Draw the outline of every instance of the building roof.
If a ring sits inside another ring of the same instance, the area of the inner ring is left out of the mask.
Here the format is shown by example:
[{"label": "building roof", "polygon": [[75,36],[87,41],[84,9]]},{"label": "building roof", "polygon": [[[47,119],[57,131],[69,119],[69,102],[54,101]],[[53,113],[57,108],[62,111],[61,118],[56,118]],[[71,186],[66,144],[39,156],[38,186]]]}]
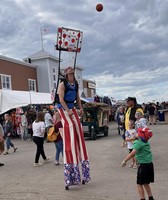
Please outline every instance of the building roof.
[{"label": "building roof", "polygon": [[58,58],[53,55],[52,55],[48,52],[43,49],[39,51],[23,59],[23,60],[27,60],[29,58],[32,60],[36,60],[46,58],[50,58],[54,60],[59,61],[59,58]]},{"label": "building roof", "polygon": [[32,64],[19,60],[4,56],[0,55],[0,60],[3,60],[18,64],[19,64],[30,67],[36,68],[36,66]]},{"label": "building roof", "polygon": [[[84,68],[78,65],[76,65],[75,68],[80,70],[84,70]],[[63,70],[67,68],[68,66],[69,65],[66,66],[61,66],[62,71]],[[71,65],[70,65],[70,66],[75,67]]]},{"label": "building roof", "polygon": [[94,83],[96,84],[96,81],[95,80],[85,79],[87,78],[82,78],[83,81]]},{"label": "building roof", "polygon": [[78,65],[76,65],[75,68],[82,70],[84,70],[84,68]]}]

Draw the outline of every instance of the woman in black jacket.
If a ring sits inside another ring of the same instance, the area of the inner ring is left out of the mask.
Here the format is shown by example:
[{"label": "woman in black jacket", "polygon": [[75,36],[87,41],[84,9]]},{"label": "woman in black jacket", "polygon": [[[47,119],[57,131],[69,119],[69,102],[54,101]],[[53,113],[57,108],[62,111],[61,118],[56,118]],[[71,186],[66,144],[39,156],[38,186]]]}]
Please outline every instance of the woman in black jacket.
[{"label": "woman in black jacket", "polygon": [[11,138],[13,131],[13,126],[11,121],[10,118],[9,114],[5,114],[4,117],[5,121],[4,126],[4,133],[6,140],[6,145],[7,151],[3,154],[5,155],[9,154],[9,150],[11,146],[14,150],[12,151],[16,152],[17,148],[17,146],[16,148],[12,142],[11,143]]}]

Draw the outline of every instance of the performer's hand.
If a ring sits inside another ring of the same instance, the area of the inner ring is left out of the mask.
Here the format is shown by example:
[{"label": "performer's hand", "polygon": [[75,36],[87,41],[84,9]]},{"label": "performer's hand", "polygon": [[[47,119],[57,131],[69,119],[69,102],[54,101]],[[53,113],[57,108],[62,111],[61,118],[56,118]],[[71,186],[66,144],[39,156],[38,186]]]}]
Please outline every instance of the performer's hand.
[{"label": "performer's hand", "polygon": [[82,117],[84,113],[83,109],[81,107],[80,112],[80,116]]},{"label": "performer's hand", "polygon": [[67,115],[72,116],[74,114],[72,110],[70,110],[66,112],[69,114]]},{"label": "performer's hand", "polygon": [[11,133],[8,133],[7,135],[8,137],[11,136]]},{"label": "performer's hand", "polygon": [[121,164],[122,167],[125,167],[126,166],[126,162],[123,160]]}]

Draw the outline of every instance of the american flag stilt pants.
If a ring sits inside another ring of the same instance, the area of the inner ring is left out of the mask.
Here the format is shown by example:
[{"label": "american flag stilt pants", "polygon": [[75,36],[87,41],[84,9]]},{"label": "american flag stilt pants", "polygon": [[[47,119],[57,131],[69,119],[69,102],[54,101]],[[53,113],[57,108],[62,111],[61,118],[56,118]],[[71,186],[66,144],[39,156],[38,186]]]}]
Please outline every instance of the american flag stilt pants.
[{"label": "american flag stilt pants", "polygon": [[85,144],[82,126],[75,108],[71,108],[74,114],[70,117],[67,112],[61,108],[60,107],[59,112],[61,117],[61,121],[63,126],[63,139],[64,153],[63,151],[64,159],[64,174],[65,184],[66,186],[75,185],[81,184],[81,177],[79,167],[79,163],[81,163],[82,176],[82,180],[86,181],[84,182],[89,182],[90,180],[90,166],[88,158],[87,150]]}]

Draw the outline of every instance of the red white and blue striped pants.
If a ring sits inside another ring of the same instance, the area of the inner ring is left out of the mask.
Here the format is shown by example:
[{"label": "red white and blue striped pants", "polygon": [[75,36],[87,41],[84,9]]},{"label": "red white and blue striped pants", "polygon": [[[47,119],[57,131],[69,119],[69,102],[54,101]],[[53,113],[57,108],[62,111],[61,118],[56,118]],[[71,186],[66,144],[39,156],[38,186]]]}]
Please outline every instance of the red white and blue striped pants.
[{"label": "red white and blue striped pants", "polygon": [[71,108],[74,114],[70,117],[68,114],[64,109],[60,108],[59,113],[61,117],[61,121],[63,126],[63,139],[64,153],[63,151],[64,159],[64,171],[65,185],[67,186],[80,184],[81,183],[81,179],[79,167],[79,163],[81,162],[82,176],[82,180],[86,181],[84,182],[89,182],[90,180],[90,166],[88,158],[87,150],[85,144],[82,126],[75,108]]}]

